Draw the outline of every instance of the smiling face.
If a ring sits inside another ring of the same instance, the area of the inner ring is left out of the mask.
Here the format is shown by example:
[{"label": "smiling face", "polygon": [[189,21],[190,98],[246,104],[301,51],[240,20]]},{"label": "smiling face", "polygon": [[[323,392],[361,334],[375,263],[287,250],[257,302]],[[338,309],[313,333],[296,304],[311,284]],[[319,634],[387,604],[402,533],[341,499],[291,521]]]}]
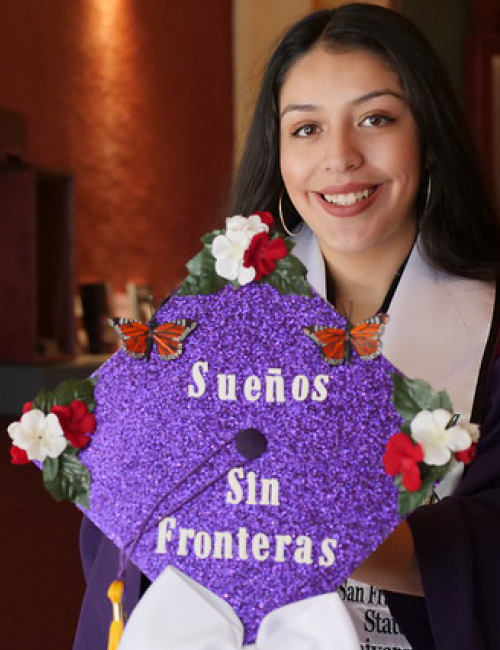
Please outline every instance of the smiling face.
[{"label": "smiling face", "polygon": [[317,47],[297,61],[288,72],[280,95],[280,158],[281,172],[289,197],[304,220],[316,234],[327,263],[339,256],[399,250],[404,257],[410,249],[416,230],[415,203],[420,181],[420,147],[417,126],[396,75],[382,59],[365,50],[333,52]]}]

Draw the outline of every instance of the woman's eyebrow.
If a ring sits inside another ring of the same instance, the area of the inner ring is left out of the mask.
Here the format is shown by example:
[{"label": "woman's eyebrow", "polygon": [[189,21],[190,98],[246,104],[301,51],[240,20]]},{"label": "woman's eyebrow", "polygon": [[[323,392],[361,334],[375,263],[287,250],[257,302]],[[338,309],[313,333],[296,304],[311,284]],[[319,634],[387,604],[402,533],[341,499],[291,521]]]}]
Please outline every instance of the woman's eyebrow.
[{"label": "woman's eyebrow", "polygon": [[[388,89],[381,89],[379,90],[375,90],[354,99],[350,103],[354,105],[358,105],[369,101],[378,97],[387,95],[395,97],[401,101],[406,102],[405,96],[395,91]],[[287,113],[295,111],[316,111],[320,110],[320,106],[313,104],[288,104],[282,111],[280,115],[281,120]]]},{"label": "woman's eyebrow", "polygon": [[404,95],[395,91],[388,89],[379,89],[381,90],[376,90],[361,96],[351,101],[351,103],[356,104],[360,104],[371,100],[378,97],[387,95],[392,96],[406,103],[406,99]]},{"label": "woman's eyebrow", "polygon": [[312,104],[291,104],[286,106],[283,110],[280,115],[280,119],[286,114],[293,111],[314,111],[319,110],[319,106]]}]

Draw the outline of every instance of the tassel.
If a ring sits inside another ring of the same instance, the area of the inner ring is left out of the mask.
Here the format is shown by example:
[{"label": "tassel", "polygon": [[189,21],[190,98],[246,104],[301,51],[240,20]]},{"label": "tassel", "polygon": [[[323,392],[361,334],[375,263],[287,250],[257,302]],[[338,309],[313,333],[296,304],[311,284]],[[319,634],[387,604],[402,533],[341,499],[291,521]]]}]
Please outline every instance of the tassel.
[{"label": "tassel", "polygon": [[110,625],[108,643],[108,650],[117,650],[121,639],[124,627],[124,620],[122,599],[124,588],[124,582],[121,580],[114,580],[111,584],[108,590],[107,595],[113,606],[113,619]]}]

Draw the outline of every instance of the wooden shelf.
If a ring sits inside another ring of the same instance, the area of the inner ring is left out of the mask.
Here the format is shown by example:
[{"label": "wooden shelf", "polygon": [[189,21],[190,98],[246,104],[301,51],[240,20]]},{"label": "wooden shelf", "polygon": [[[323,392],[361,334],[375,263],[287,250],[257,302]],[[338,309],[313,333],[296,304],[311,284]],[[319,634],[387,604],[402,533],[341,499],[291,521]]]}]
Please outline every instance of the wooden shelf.
[{"label": "wooden shelf", "polygon": [[73,246],[73,222],[72,177],[66,173],[39,169],[24,163],[0,165],[0,282],[1,289],[0,296],[0,363],[32,363],[46,352],[64,358],[75,354]]}]

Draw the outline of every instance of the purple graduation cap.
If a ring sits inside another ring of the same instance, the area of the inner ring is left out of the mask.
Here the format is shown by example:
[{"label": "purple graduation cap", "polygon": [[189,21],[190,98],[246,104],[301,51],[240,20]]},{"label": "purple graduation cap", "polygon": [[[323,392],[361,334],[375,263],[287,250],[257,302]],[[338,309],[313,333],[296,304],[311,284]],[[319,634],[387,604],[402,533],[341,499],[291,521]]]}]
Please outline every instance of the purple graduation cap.
[{"label": "purple graduation cap", "polygon": [[[204,238],[204,250],[188,264],[189,276],[180,289],[156,312],[154,324],[139,333],[124,329],[125,350],[118,351],[99,371],[95,391],[97,428],[90,445],[79,456],[91,473],[90,506],[86,514],[152,581],[170,564],[229,602],[245,626],[247,643],[253,640],[262,617],[279,606],[336,589],[400,522],[397,506],[398,492],[383,466],[384,447],[403,422],[392,403],[394,367],[381,355],[364,353],[353,344],[348,356],[349,337],[329,343],[319,333],[323,327],[346,330],[346,320],[305,283],[305,269],[270,228],[249,232],[249,242],[258,237],[258,253],[231,258],[231,227],[224,233],[219,231]],[[146,336],[148,356],[140,354]],[[267,226],[266,215],[255,215]]]}]

